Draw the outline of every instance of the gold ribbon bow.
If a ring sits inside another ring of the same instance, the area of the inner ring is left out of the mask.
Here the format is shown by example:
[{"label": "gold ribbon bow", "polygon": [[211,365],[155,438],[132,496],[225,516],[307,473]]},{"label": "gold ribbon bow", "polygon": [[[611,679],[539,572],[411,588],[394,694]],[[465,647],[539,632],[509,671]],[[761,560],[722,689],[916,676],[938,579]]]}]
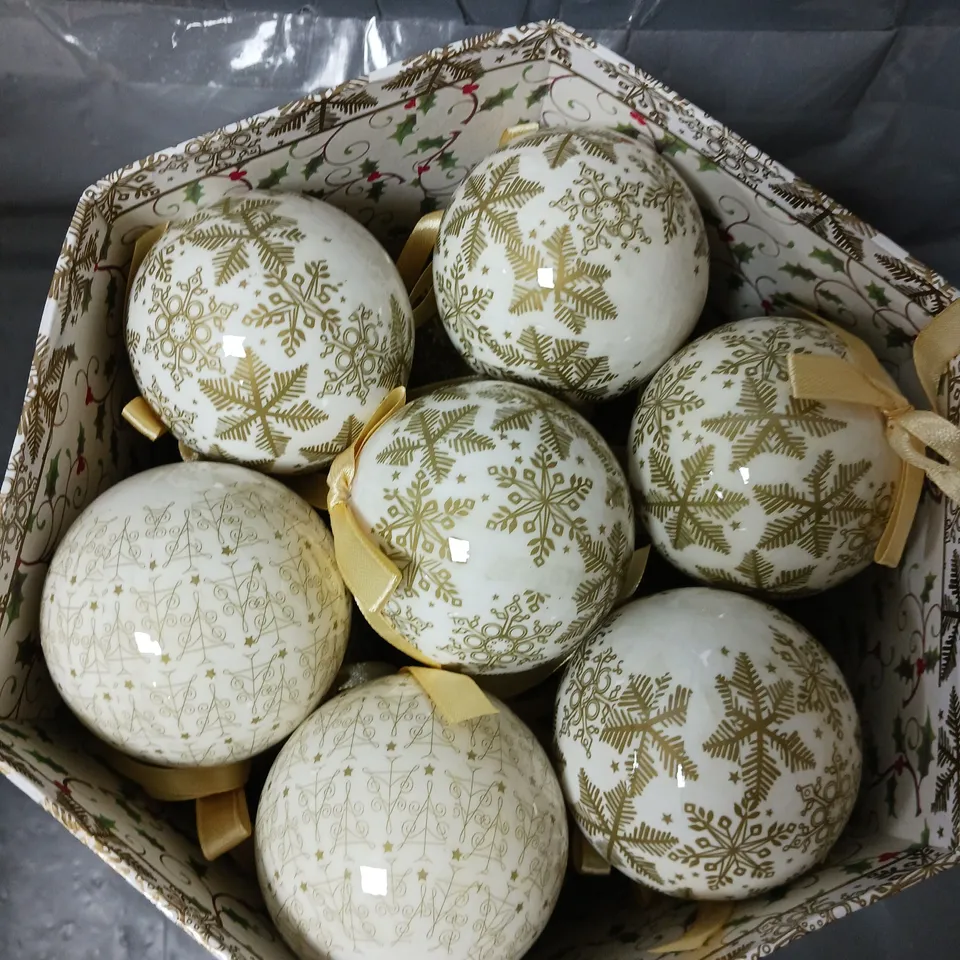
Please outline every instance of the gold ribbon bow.
[{"label": "gold ribbon bow", "polygon": [[196,768],[163,767],[136,760],[104,745],[100,745],[109,765],[120,774],[140,785],[149,796],[157,800],[177,802],[193,800],[196,805],[195,816],[200,847],[205,858],[212,861],[234,848],[253,834],[244,788],[250,773],[250,761]]},{"label": "gold ribbon bow", "polygon": [[402,653],[424,665],[403,668],[416,679],[448,722],[457,723],[480,716],[496,714],[498,710],[471,677],[442,668],[405,639],[383,615],[382,610],[401,581],[403,575],[360,523],[349,505],[350,491],[356,472],[357,460],[367,439],[405,404],[406,392],[402,386],[392,391],[378,407],[354,443],[335,458],[328,474],[328,507],[337,563],[344,580],[364,616],[376,632]]},{"label": "gold ribbon bow", "polygon": [[[925,474],[952,500],[960,502],[960,429],[932,410],[916,410],[900,392],[896,384],[867,345],[851,333],[811,313],[839,337],[848,349],[847,359],[831,355],[792,354],[788,361],[792,395],[797,399],[830,400],[859,404],[875,408],[885,418],[887,442],[902,461],[892,509],[874,556],[875,563],[893,567],[899,564],[915,516]],[[951,361],[960,351],[960,304],[959,300],[934,318],[915,340],[914,362],[921,385],[932,407],[936,410],[939,381]],[[926,455],[927,446],[939,454],[947,463],[942,463]]]}]

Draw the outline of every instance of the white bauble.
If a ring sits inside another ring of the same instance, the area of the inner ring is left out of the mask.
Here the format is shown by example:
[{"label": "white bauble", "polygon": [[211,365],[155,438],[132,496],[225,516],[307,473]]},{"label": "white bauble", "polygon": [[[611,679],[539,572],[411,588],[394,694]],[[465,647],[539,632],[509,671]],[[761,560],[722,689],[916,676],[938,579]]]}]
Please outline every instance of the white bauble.
[{"label": "white bauble", "polygon": [[288,736],[313,709],[334,679],[344,655],[350,624],[350,602],[334,561],[332,538],[314,510],[279,482],[239,466],[206,462],[162,466],[121,481],[90,504],[67,531],[53,557],[44,586],[40,624],[43,651],[55,685],[72,711],[98,736],[121,751],[146,761],[173,766],[206,766],[248,758]]},{"label": "white bauble", "polygon": [[556,741],[562,767],[561,782],[577,823],[591,844],[615,867],[633,879],[668,894],[703,899],[745,899],[789,881],[824,859],[843,829],[856,801],[862,762],[856,706],[837,666],[808,631],[770,606],[736,593],[689,587],[656,595],[624,605],[580,651],[566,668],[557,696]]},{"label": "white bauble", "polygon": [[256,824],[257,870],[267,907],[283,938],[303,960],[417,960],[436,955],[455,960],[519,960],[546,925],[559,893],[567,861],[567,822],[560,787],[544,750],[523,723],[502,703],[498,714],[454,725],[445,724],[422,689],[410,675],[395,675],[354,688],[325,703],[289,740],[274,763],[261,795]]},{"label": "white bauble", "polygon": [[143,396],[178,440],[207,458],[236,461],[271,472],[284,473],[321,468],[350,443],[390,389],[406,383],[412,361],[413,325],[409,301],[396,267],[374,237],[351,217],[331,205],[301,195],[256,192],[229,196],[170,226],[146,255],[134,279],[127,313],[126,342],[134,373]]}]

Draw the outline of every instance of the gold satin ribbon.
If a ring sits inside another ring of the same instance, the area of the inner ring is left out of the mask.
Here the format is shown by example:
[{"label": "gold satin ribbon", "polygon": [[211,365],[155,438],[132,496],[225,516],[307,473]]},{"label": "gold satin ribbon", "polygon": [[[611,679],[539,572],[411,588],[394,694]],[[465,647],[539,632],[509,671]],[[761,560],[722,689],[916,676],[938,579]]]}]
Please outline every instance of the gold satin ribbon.
[{"label": "gold satin ribbon", "polygon": [[160,419],[143,396],[137,396],[123,407],[121,416],[143,436],[152,441],[156,440],[168,432],[168,428]]},{"label": "gold satin ribbon", "polygon": [[522,136],[538,131],[540,127],[539,123],[534,121],[518,124],[507,128],[502,132],[499,143],[499,147],[502,147],[511,141]]},{"label": "gold satin ribbon", "polygon": [[[931,410],[916,410],[900,392],[896,384],[867,345],[853,334],[805,310],[843,340],[848,352],[846,359],[830,355],[792,354],[788,360],[792,396],[798,399],[829,400],[859,404],[875,408],[884,418],[888,443],[901,460],[901,469],[888,522],[875,551],[874,562],[893,568],[899,564],[916,513],[925,474],[952,500],[960,502],[960,428]],[[945,373],[951,360],[960,352],[960,304],[959,300],[934,318],[915,340],[914,363],[923,389],[932,407],[936,408],[940,377]],[[939,454],[947,463],[942,463],[926,455],[927,446]]]},{"label": "gold satin ribbon", "polygon": [[116,772],[140,785],[147,794],[157,800],[173,802],[195,801],[197,831],[201,849],[207,860],[213,860],[232,849],[253,834],[244,788],[250,773],[250,762],[246,761],[209,767],[188,768],[159,766],[138,761],[104,745],[100,745],[108,763]]},{"label": "gold satin ribbon", "polygon": [[418,221],[406,242],[396,262],[396,266],[410,298],[415,329],[437,316],[437,311],[432,280],[432,267],[429,262],[432,256],[444,211],[437,210],[425,215]]},{"label": "gold satin ribbon", "polygon": [[670,953],[687,952],[701,949],[714,937],[721,932],[733,915],[735,906],[731,901],[702,901],[697,904],[697,910],[693,923],[680,937],[673,941],[648,949],[649,953],[659,955]]},{"label": "gold satin ribbon", "polygon": [[350,491],[356,472],[357,460],[367,439],[405,404],[406,392],[402,386],[393,390],[378,407],[353,444],[334,459],[327,478],[329,492],[327,504],[334,541],[337,564],[346,585],[353,595],[362,614],[376,632],[402,653],[426,666],[406,668],[428,694],[445,720],[454,723],[499,712],[471,677],[446,669],[426,656],[398,632],[382,614],[382,609],[402,580],[401,571],[380,549],[376,541],[361,525],[349,505]]}]

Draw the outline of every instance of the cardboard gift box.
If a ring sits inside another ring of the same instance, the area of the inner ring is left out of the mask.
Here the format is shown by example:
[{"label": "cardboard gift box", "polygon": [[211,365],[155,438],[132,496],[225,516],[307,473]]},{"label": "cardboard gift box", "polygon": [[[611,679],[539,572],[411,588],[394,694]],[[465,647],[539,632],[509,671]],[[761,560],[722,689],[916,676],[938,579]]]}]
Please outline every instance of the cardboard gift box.
[{"label": "cardboard gift box", "polygon": [[[115,481],[148,464],[157,453],[121,419],[121,407],[136,394],[122,340],[122,307],[132,245],[145,230],[248,187],[307,192],[345,209],[395,251],[421,214],[442,207],[471,166],[496,147],[504,129],[527,120],[551,126],[599,125],[652,141],[680,170],[704,211],[711,247],[711,320],[790,312],[797,303],[852,330],[871,345],[911,400],[923,406],[912,363],[912,338],[958,294],[947,282],[869,226],[651,77],[563,25],[549,22],[488,34],[437,50],[156,153],[86,189],[65,238],[40,325],[23,409],[0,495],[0,770],[217,956],[269,960],[291,957],[268,921],[252,873],[228,857],[206,864],[179,811],[147,799],[88,752],[89,736],[64,712],[45,672],[38,636],[38,610],[45,569],[59,539],[82,508]],[[817,607],[817,631],[842,662],[857,698],[863,724],[865,764],[859,807],[850,828],[819,870],[765,897],[740,904],[696,956],[732,958],[763,953],[952,866],[960,833],[960,701],[957,647],[960,630],[960,509],[927,485],[903,560],[897,569],[875,567]],[[662,899],[641,909],[629,884],[616,879],[578,878],[530,957],[617,960],[642,956],[677,938],[693,921],[694,906]],[[709,843],[749,870],[752,850],[718,823]],[[956,422],[960,388],[955,364],[941,394],[941,412]],[[844,784],[820,781],[809,803],[821,803]]]}]

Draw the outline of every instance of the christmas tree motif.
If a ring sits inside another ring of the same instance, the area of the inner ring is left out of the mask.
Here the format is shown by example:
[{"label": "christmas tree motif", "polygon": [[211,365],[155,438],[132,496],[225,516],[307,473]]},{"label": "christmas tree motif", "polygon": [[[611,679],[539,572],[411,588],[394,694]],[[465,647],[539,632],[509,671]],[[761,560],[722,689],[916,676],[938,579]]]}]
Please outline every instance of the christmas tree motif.
[{"label": "christmas tree motif", "polygon": [[204,547],[204,538],[201,534],[207,526],[191,507],[183,510],[183,520],[169,530],[169,539],[164,545],[164,552],[167,558],[163,561],[162,568],[166,569],[172,566],[176,569],[192,570],[197,568],[198,563],[211,560],[211,555]]},{"label": "christmas tree motif", "polygon": [[281,650],[260,655],[255,652],[248,657],[247,666],[241,670],[224,672],[230,677],[230,687],[238,704],[249,704],[249,710],[253,713],[251,724],[263,724],[265,728],[276,722],[285,704],[299,701],[299,690],[295,677],[288,677],[285,666],[286,650]]},{"label": "christmas tree motif", "polygon": [[527,590],[522,594],[517,594],[501,608],[490,609],[492,620],[483,623],[480,613],[470,617],[452,616],[451,641],[438,649],[452,654],[458,661],[465,660],[474,666],[496,672],[516,664],[538,662],[545,659],[545,649],[560,626],[560,622],[548,623],[533,618],[547,598],[542,594]]},{"label": "christmas tree motif", "polygon": [[[139,532],[135,524],[131,530],[129,515],[118,519],[119,523],[111,524],[108,533],[93,546],[93,554],[99,561],[99,574],[108,579],[116,581],[122,579],[121,569],[125,575],[131,568],[137,570],[143,569],[142,549],[139,543]],[[87,571],[86,576],[91,579],[94,571]]]},{"label": "christmas tree motif", "polygon": [[460,239],[467,266],[472,271],[490,242],[506,245],[508,248],[522,244],[522,234],[516,214],[529,200],[543,192],[543,187],[535,181],[519,177],[519,156],[511,156],[481,172],[472,174],[465,182],[460,202],[449,209],[444,219],[444,232]]},{"label": "christmas tree motif", "polygon": [[703,425],[733,442],[733,457],[729,469],[736,470],[747,465],[758,455],[769,452],[800,460],[805,459],[807,452],[806,436],[823,437],[846,427],[845,421],[825,417],[823,403],[789,397],[785,409],[780,406],[779,397],[780,391],[775,383],[748,377],[743,380],[736,412],[704,419]]},{"label": "christmas tree motif", "polygon": [[296,220],[278,213],[282,200],[267,197],[245,198],[227,197],[180,224],[179,242],[217,253],[214,258],[214,277],[217,285],[222,285],[249,267],[251,254],[256,256],[263,270],[282,275],[294,259],[294,245],[304,240],[305,236],[298,226]]},{"label": "christmas tree motif", "polygon": [[578,257],[570,225],[563,224],[543,243],[543,252],[536,246],[524,247],[514,246],[508,249],[508,255],[515,271],[516,281],[509,310],[512,315],[546,311],[548,303],[552,303],[554,318],[575,333],[582,334],[590,320],[614,320],[618,311],[603,288],[611,272],[599,262],[595,263]]},{"label": "christmas tree motif", "polygon": [[849,714],[853,708],[847,688],[818,642],[808,634],[801,642],[775,628],[772,629],[775,651],[782,661],[790,667],[800,684],[797,694],[797,712],[802,713],[813,712],[822,717],[838,739],[844,740],[845,714]]},{"label": "christmas tree motif", "polygon": [[180,617],[181,631],[178,640],[178,645],[182,654],[200,654],[199,664],[206,664],[210,662],[208,655],[210,651],[227,645],[226,630],[218,624],[218,615],[216,611],[201,604],[200,593],[194,592],[192,608]]},{"label": "christmas tree motif", "polygon": [[214,335],[223,332],[225,323],[237,309],[237,304],[218,303],[203,284],[201,267],[189,277],[175,284],[180,293],[173,292],[168,284],[157,283],[152,286],[152,302],[148,312],[154,319],[148,330],[143,346],[169,373],[174,384],[179,388],[187,377],[206,370],[222,372],[219,338]]},{"label": "christmas tree motif", "polygon": [[476,880],[466,883],[457,880],[458,870],[455,863],[448,877],[444,876],[436,881],[431,892],[432,923],[424,938],[435,944],[449,956],[458,942],[462,939],[467,916],[467,908],[471,900],[481,888]]},{"label": "christmas tree motif", "polygon": [[149,701],[155,708],[158,717],[172,722],[175,729],[185,730],[187,726],[187,718],[193,714],[201,701],[197,692],[198,679],[196,675],[188,676],[178,682],[174,682],[174,673],[170,671],[162,675],[149,690]]},{"label": "christmas tree motif", "polygon": [[324,819],[324,823],[331,841],[329,854],[349,862],[351,848],[355,848],[359,844],[362,850],[368,849],[367,838],[369,834],[369,825],[363,818],[366,813],[362,800],[352,800],[352,771],[349,775],[345,772],[341,774],[343,787],[342,797],[336,803],[326,802],[319,806],[318,812]]},{"label": "christmas tree motif", "polygon": [[397,813],[406,813],[415,797],[416,790],[421,772],[421,765],[415,764],[411,765],[409,757],[405,758],[398,753],[395,742],[392,752],[388,746],[387,770],[364,770],[367,787],[371,795],[370,806],[371,810],[384,817],[386,832],[391,835],[395,832],[396,825],[394,819]]},{"label": "christmas tree motif", "polygon": [[304,273],[297,272],[287,279],[286,272],[267,272],[265,280],[266,289],[273,291],[267,295],[267,303],[257,304],[243,319],[244,324],[258,328],[279,326],[280,330],[280,341],[287,356],[293,358],[306,339],[305,330],[317,329],[326,337],[336,334],[342,321],[339,309],[331,303],[343,284],[331,282],[328,264],[321,260],[306,262]]},{"label": "christmas tree motif", "polygon": [[960,840],[960,700],[956,688],[951,688],[946,719],[946,723],[941,725],[938,732],[937,764],[939,769],[932,808],[933,812],[946,812],[949,806],[951,813],[952,832],[951,846],[955,846]]},{"label": "christmas tree motif", "polygon": [[518,471],[517,467],[490,466],[488,472],[500,489],[509,491],[506,504],[498,506],[487,523],[487,529],[511,532],[520,527],[525,534],[531,535],[527,545],[535,565],[541,567],[557,548],[556,537],[574,540],[586,530],[586,519],[575,515],[593,487],[593,480],[570,473],[568,478],[559,472],[557,460],[543,444],[538,444],[536,451],[530,459],[530,466]]},{"label": "christmas tree motif", "polygon": [[793,352],[794,332],[790,326],[778,321],[777,325],[761,332],[742,333],[724,333],[719,337],[725,348],[725,357],[711,373],[738,377],[747,376],[763,381],[778,380],[785,383],[789,380],[787,357]]},{"label": "christmas tree motif", "polygon": [[449,790],[453,800],[452,813],[460,831],[450,839],[458,844],[464,858],[474,851],[485,841],[501,847],[501,857],[506,845],[495,835],[489,836],[485,829],[495,822],[501,824],[503,792],[499,790],[499,782],[486,782],[480,775],[480,771],[473,769],[467,777],[451,775]]},{"label": "christmas tree motif", "polygon": [[543,152],[552,168],[562,167],[571,159],[582,154],[615,164],[618,162],[615,147],[619,141],[618,137],[599,130],[585,130],[569,128],[563,131],[549,130],[524,136],[516,145],[524,148],[532,146],[544,146]]},{"label": "christmas tree motif", "polygon": [[164,538],[168,535],[169,529],[172,519],[171,502],[161,507],[145,505],[143,509],[143,525],[146,529],[144,534],[147,539],[154,540]]},{"label": "christmas tree motif", "polygon": [[582,237],[580,253],[585,255],[602,246],[608,249],[615,245],[625,249],[636,241],[635,249],[639,249],[639,244],[652,242],[642,227],[641,184],[639,180],[625,180],[615,173],[610,180],[606,174],[581,161],[580,176],[572,182],[578,189],[575,194],[573,187],[568,188],[564,196],[549,205],[567,213],[571,222],[577,225]]},{"label": "christmas tree motif", "polygon": [[[403,748],[408,750],[415,748],[422,751],[423,760],[435,760],[442,755],[442,749],[451,745],[455,739],[452,732],[444,722],[431,703],[426,713],[419,718],[418,722],[412,724],[409,730],[409,736]],[[414,704],[419,705],[419,697]]]},{"label": "christmas tree motif", "polygon": [[677,838],[668,832],[650,827],[647,823],[631,826],[637,815],[636,802],[626,783],[620,782],[609,791],[603,791],[591,782],[585,771],[581,769],[578,776],[579,796],[574,806],[577,823],[608,863],[626,866],[655,885],[663,883],[655,864],[644,856],[663,857],[678,843]]},{"label": "christmas tree motif", "polygon": [[444,322],[451,328],[464,348],[470,351],[466,356],[471,356],[475,343],[491,348],[493,340],[488,327],[479,322],[493,298],[493,290],[475,285],[471,288],[465,281],[466,271],[463,255],[458,253],[449,269],[436,272],[434,276],[437,300],[442,308]]},{"label": "christmas tree motif", "polygon": [[191,505],[191,511],[206,530],[214,530],[221,548],[227,548],[226,556],[245,548],[255,548],[265,542],[254,523],[244,524],[244,518],[252,521],[258,519],[271,509],[272,501],[265,500],[254,490],[240,488],[232,485],[224,488],[224,492],[205,491],[200,500]]},{"label": "christmas tree motif", "polygon": [[562,713],[557,731],[558,737],[569,736],[583,747],[587,758],[591,757],[592,748],[600,734],[601,728],[621,689],[618,679],[623,674],[623,665],[611,648],[599,645],[599,641],[609,628],[609,624],[597,636],[589,652],[585,649],[579,656],[583,660],[568,672],[569,693],[562,707]]},{"label": "christmas tree motif", "polygon": [[704,579],[715,584],[728,584],[734,587],[744,587],[762,593],[786,594],[803,591],[815,569],[814,565],[777,571],[773,563],[765,559],[759,551],[751,550],[746,553],[741,561],[734,569],[738,576],[725,569],[707,567],[698,565],[697,570]]},{"label": "christmas tree motif", "polygon": [[197,737],[202,738],[209,729],[221,740],[230,736],[237,724],[237,715],[233,707],[233,700],[229,697],[217,697],[215,683],[210,683],[209,688],[209,696],[202,704],[198,704],[197,711]]},{"label": "christmas tree motif", "polygon": [[511,929],[516,921],[517,915],[525,906],[525,898],[512,890],[498,897],[487,883],[482,883],[476,896],[471,897],[471,906],[476,905],[478,919],[472,923],[469,934],[474,955],[479,958],[489,958],[508,956],[507,944],[516,942],[519,938],[517,933]]},{"label": "christmas tree motif", "polygon": [[702,868],[707,878],[707,887],[713,891],[720,891],[746,875],[755,880],[766,880],[774,877],[775,867],[772,855],[774,850],[782,848],[796,830],[796,825],[773,822],[765,831],[761,823],[755,822],[761,816],[759,811],[746,805],[734,804],[735,819],[725,815],[717,817],[714,811],[688,803],[684,807],[690,829],[699,835],[693,845],[686,845],[671,852],[670,859],[690,868]]},{"label": "christmas tree motif", "polygon": [[692,690],[681,685],[673,686],[671,675],[667,674],[657,677],[631,676],[615,701],[605,713],[599,739],[608,744],[621,755],[628,751],[629,787],[631,795],[638,796],[658,774],[658,764],[670,779],[697,780],[699,774],[696,764],[691,759],[680,735],[667,733],[670,727],[682,728],[686,721]]},{"label": "christmas tree motif", "polygon": [[495,344],[495,352],[498,360],[508,368],[521,368],[511,374],[517,379],[524,379],[524,368],[530,368],[529,379],[547,383],[553,388],[576,397],[589,399],[591,392],[599,390],[614,380],[616,376],[610,371],[608,356],[588,357],[589,342],[565,338],[555,338],[540,332],[533,326],[524,328],[514,344]]},{"label": "christmas tree motif", "polygon": [[622,525],[619,521],[613,525],[608,533],[595,539],[586,530],[577,536],[577,546],[584,564],[585,577],[578,585],[573,596],[579,616],[570,621],[559,643],[565,647],[571,641],[576,642],[597,623],[598,616],[610,611],[619,597],[628,560],[628,541]]},{"label": "christmas tree motif", "polygon": [[303,399],[308,363],[290,370],[273,372],[251,349],[247,348],[244,357],[238,360],[233,376],[200,381],[200,388],[219,412],[237,410],[218,420],[216,432],[218,438],[235,441],[246,441],[253,431],[256,447],[274,460],[284,454],[291,437],[281,429],[305,432],[328,420],[328,415],[308,399]]},{"label": "christmas tree motif", "polygon": [[[502,774],[505,768],[504,761],[504,740],[501,734],[501,726],[498,720],[492,720],[488,717],[482,717],[469,720],[464,723],[470,734],[470,743],[467,758],[480,763],[490,761],[488,769],[497,771]],[[514,755],[514,767],[520,771],[525,760],[520,760]]]},{"label": "christmas tree motif", "polygon": [[98,622],[96,626],[96,634],[93,641],[98,650],[95,664],[85,665],[85,671],[96,672],[100,681],[104,683],[104,674],[100,671],[109,664],[109,672],[114,675],[126,673],[129,669],[128,664],[143,659],[134,641],[135,622],[121,619],[120,604],[114,603],[113,614]]},{"label": "christmas tree motif", "polygon": [[145,634],[152,643],[159,645],[161,653],[166,652],[177,629],[180,619],[180,608],[183,583],[179,580],[174,584],[161,588],[159,578],[154,577],[150,580],[148,589],[141,590],[131,585],[128,589],[133,592],[135,609],[140,616],[138,623],[139,632]]},{"label": "christmas tree motif", "polygon": [[358,438],[364,427],[364,423],[351,413],[343,422],[340,429],[333,439],[327,443],[300,447],[300,454],[312,464],[324,464],[329,462]]},{"label": "christmas tree motif", "polygon": [[651,182],[644,192],[643,203],[644,208],[659,210],[661,214],[664,240],[667,244],[677,236],[686,236],[690,224],[696,230],[700,226],[695,204],[682,182],[665,161],[658,157],[650,164],[644,164],[644,172],[651,178]]},{"label": "christmas tree motif", "polygon": [[681,476],[679,482],[669,455],[654,449],[649,452],[650,475],[653,487],[646,495],[644,505],[646,511],[664,523],[664,527],[674,549],[681,550],[690,545],[701,546],[725,555],[731,551],[721,521],[727,521],[749,503],[749,498],[741,492],[726,490],[717,483],[707,486],[713,474],[715,447],[709,444],[698,448],[690,457],[681,460]]},{"label": "christmas tree motif", "polygon": [[518,802],[515,813],[517,821],[514,834],[521,844],[516,851],[516,865],[527,867],[527,881],[531,887],[543,893],[552,881],[549,859],[544,854],[544,848],[549,845],[549,838],[556,828],[556,818],[540,808],[535,802],[530,804]]},{"label": "christmas tree motif", "polygon": [[859,787],[859,764],[855,768],[835,744],[832,755],[832,762],[824,767],[824,775],[817,777],[814,783],[797,785],[796,789],[803,801],[802,816],[806,817],[808,822],[799,826],[797,834],[783,849],[799,849],[806,853],[812,846],[814,850],[825,851],[830,849],[839,837],[855,804]]},{"label": "christmas tree motif", "polygon": [[[374,716],[372,705],[365,699],[357,702],[356,707],[349,712],[339,713],[331,719],[329,751],[341,751],[344,761],[355,760],[357,748],[374,742],[375,728],[372,724]],[[326,747],[328,735],[325,731],[322,741]]]},{"label": "christmas tree motif", "polygon": [[401,841],[397,849],[403,849],[408,846],[417,851],[423,860],[434,859],[432,854],[436,854],[438,859],[447,853],[447,846],[450,840],[447,820],[448,814],[447,806],[440,797],[441,782],[433,779],[434,774],[424,774],[423,787],[414,793],[407,805],[406,811],[408,818],[402,823],[400,831]]},{"label": "christmas tree motif", "polygon": [[197,415],[196,411],[187,411],[178,406],[171,398],[164,393],[155,376],[153,376],[149,387],[143,391],[143,395],[159,418],[175,436],[190,434]]},{"label": "christmas tree motif", "polygon": [[411,485],[404,490],[384,490],[383,499],[388,506],[386,516],[378,521],[374,532],[384,541],[386,551],[400,569],[403,576],[402,587],[408,596],[418,596],[423,592],[430,592],[438,599],[457,608],[462,603],[450,571],[442,561],[450,559],[448,539],[456,527],[456,519],[468,516],[475,506],[475,500],[468,498],[449,498],[442,503],[430,496],[433,490],[425,471],[418,470]]},{"label": "christmas tree motif", "polygon": [[457,462],[470,453],[495,450],[496,444],[492,438],[475,430],[475,422],[480,406],[473,404],[446,410],[436,409],[414,401],[391,423],[393,440],[377,454],[377,462],[398,466],[408,466],[417,458],[420,468],[436,483],[446,479]]},{"label": "christmas tree motif", "polygon": [[832,451],[823,451],[813,468],[804,478],[805,490],[798,490],[791,483],[757,484],[754,489],[756,498],[768,516],[775,516],[767,524],[758,546],[762,549],[777,548],[796,544],[818,559],[825,556],[834,537],[841,528],[871,515],[871,505],[855,493],[855,487],[873,466],[868,460],[839,464],[833,474],[835,456]]},{"label": "christmas tree motif", "polygon": [[781,773],[781,762],[791,772],[813,769],[816,758],[796,731],[785,732],[782,726],[796,716],[797,708],[793,682],[783,679],[765,686],[748,654],[741,652],[737,657],[731,678],[719,673],[714,683],[724,705],[725,716],[714,732],[703,744],[703,749],[711,756],[735,763],[745,785],[745,801],[754,806],[764,801]]},{"label": "christmas tree motif", "polygon": [[381,330],[381,324],[370,309],[361,304],[349,317],[349,321],[328,335],[325,346],[319,355],[321,359],[333,358],[319,396],[355,397],[360,403],[366,403],[373,387],[391,389],[406,379],[404,364],[409,370],[409,365],[397,351],[401,344],[393,340],[389,332]]},{"label": "christmas tree motif", "polygon": [[644,393],[635,423],[632,440],[632,452],[638,455],[642,443],[649,438],[657,447],[664,447],[670,438],[674,421],[679,426],[683,425],[682,417],[704,406],[704,401],[689,385],[698,373],[703,362],[683,363],[675,361],[658,372]]},{"label": "christmas tree motif", "polygon": [[286,602],[282,592],[269,590],[269,579],[264,577],[262,564],[257,560],[246,560],[246,566],[235,560],[226,564],[229,572],[220,580],[211,580],[215,597],[222,605],[222,612],[227,617],[240,617],[240,626],[245,635],[244,643],[248,648],[259,645],[266,639],[268,646],[275,646],[282,638],[283,633],[294,621],[295,616],[293,608]]}]

